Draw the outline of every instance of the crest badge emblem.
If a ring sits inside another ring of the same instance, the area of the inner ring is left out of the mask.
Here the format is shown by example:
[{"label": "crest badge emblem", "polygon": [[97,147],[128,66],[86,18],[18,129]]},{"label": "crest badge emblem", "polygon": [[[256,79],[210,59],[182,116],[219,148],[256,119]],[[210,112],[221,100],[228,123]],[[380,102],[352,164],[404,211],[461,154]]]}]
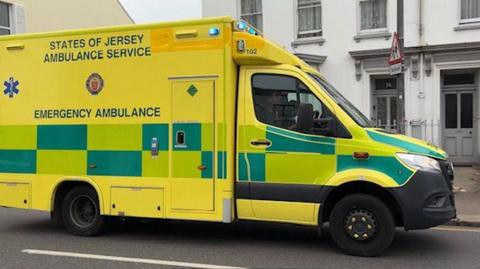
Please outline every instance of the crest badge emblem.
[{"label": "crest badge emblem", "polygon": [[104,81],[102,77],[97,73],[92,73],[87,79],[86,83],[86,87],[89,92],[93,95],[98,95],[102,90],[104,86]]},{"label": "crest badge emblem", "polygon": [[20,83],[13,77],[11,77],[6,81],[4,83],[5,88],[4,90],[4,94],[8,96],[9,98],[13,98],[15,95],[19,94],[19,89],[17,88]]}]

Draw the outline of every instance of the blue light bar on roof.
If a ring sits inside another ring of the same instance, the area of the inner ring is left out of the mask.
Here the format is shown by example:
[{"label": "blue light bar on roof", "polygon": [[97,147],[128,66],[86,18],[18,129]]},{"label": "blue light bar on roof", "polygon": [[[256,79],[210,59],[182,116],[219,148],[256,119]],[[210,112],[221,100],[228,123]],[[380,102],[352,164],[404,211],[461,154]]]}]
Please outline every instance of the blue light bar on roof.
[{"label": "blue light bar on roof", "polygon": [[219,28],[215,27],[213,27],[209,29],[209,35],[212,36],[217,36],[221,33],[220,32]]},{"label": "blue light bar on roof", "polygon": [[244,31],[246,30],[248,26],[247,25],[244,21],[239,21],[237,24],[237,28],[240,30]]}]

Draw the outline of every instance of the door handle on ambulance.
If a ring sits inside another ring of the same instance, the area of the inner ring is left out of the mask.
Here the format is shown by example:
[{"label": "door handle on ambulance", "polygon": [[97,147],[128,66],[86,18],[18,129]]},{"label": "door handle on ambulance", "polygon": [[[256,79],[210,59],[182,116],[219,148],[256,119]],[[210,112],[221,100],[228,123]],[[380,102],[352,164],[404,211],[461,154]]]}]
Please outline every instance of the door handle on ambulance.
[{"label": "door handle on ambulance", "polygon": [[8,44],[6,47],[7,50],[23,50],[24,48],[24,44],[22,43],[15,43],[11,44]]},{"label": "door handle on ambulance", "polygon": [[249,143],[252,145],[255,146],[269,146],[271,145],[271,141],[264,139],[259,139],[257,140],[253,140]]},{"label": "door handle on ambulance", "polygon": [[191,29],[193,30],[181,30],[176,32],[175,34],[176,38],[193,38],[197,37],[198,33],[197,30]]}]

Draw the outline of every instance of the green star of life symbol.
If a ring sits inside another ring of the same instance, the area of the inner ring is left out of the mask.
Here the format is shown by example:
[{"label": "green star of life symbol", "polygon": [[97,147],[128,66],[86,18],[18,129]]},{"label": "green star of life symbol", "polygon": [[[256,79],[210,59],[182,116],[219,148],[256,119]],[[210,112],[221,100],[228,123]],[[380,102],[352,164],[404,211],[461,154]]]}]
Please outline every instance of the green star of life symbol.
[{"label": "green star of life symbol", "polygon": [[193,85],[192,85],[188,88],[187,92],[193,97],[198,91],[198,89]]}]

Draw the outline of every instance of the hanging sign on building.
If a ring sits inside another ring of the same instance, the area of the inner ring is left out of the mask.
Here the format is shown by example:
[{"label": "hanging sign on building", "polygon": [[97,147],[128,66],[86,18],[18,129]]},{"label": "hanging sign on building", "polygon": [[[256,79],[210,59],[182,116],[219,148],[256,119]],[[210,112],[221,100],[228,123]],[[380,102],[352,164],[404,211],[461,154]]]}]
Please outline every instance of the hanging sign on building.
[{"label": "hanging sign on building", "polygon": [[399,37],[397,32],[395,32],[393,36],[392,45],[390,49],[389,58],[388,60],[390,75],[395,75],[399,74],[403,72],[403,64],[404,56],[402,51],[401,50],[399,42]]}]

